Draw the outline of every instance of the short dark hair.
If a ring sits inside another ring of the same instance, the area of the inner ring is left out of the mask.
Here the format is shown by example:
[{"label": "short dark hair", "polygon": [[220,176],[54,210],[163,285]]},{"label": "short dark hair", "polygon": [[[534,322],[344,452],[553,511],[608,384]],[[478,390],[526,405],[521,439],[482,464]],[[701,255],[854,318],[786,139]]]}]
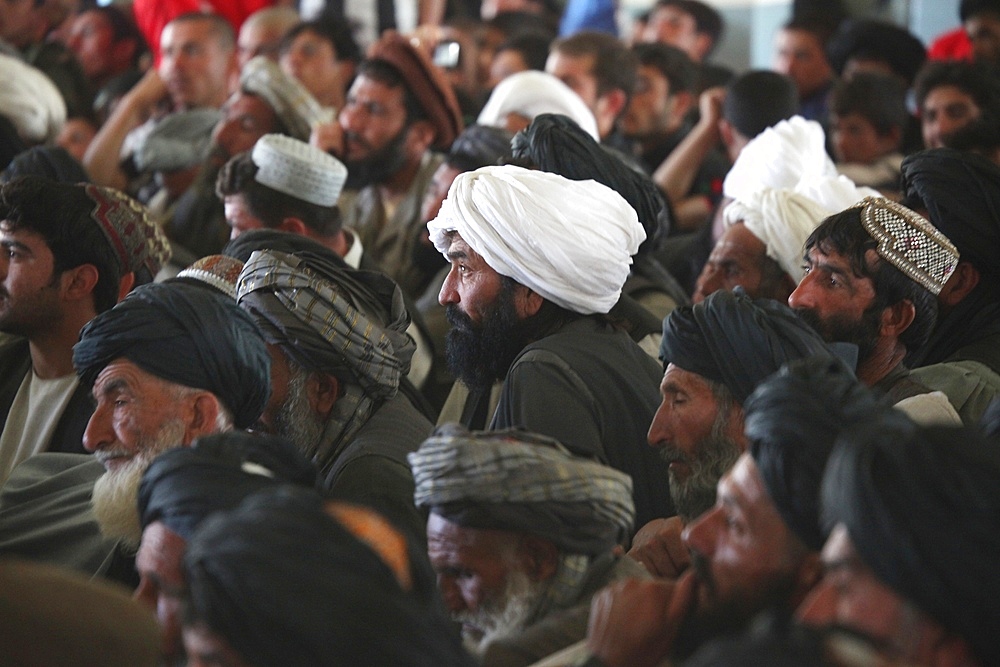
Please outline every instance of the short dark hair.
[{"label": "short dark hair", "polygon": [[859,72],[850,80],[840,80],[834,86],[831,97],[830,112],[841,117],[855,112],[872,123],[879,136],[889,134],[894,128],[905,129],[909,117],[905,101],[906,91],[898,77],[877,73]]},{"label": "short dark hair", "polygon": [[931,61],[926,64],[917,75],[914,86],[918,109],[922,111],[926,98],[934,89],[944,86],[953,86],[970,95],[981,109],[996,106],[1000,101],[1000,83],[984,64],[954,61]]},{"label": "short dark hair", "polygon": [[299,219],[311,230],[321,236],[331,236],[342,230],[342,221],[338,207],[334,205],[329,207],[317,205],[278,191],[259,183],[255,179],[258,169],[252,160],[250,151],[236,155],[227,162],[220,171],[216,181],[216,194],[222,199],[227,196],[238,195],[242,196],[251,213],[268,227],[273,229],[278,227],[285,218],[292,217]]},{"label": "short dark hair", "polygon": [[714,49],[722,34],[724,25],[721,15],[715,9],[704,3],[697,0],[659,0],[651,12],[660,7],[675,7],[690,15],[695,21],[697,32],[709,36],[712,43],[709,53]]},{"label": "short dark hair", "polygon": [[917,349],[926,343],[935,325],[938,311],[936,296],[879,255],[874,263],[869,265],[865,256],[869,250],[877,250],[878,242],[863,228],[860,208],[851,208],[826,218],[809,236],[805,244],[805,253],[815,247],[825,254],[836,253],[844,256],[855,276],[871,279],[875,293],[874,301],[870,309],[881,310],[906,300],[913,304],[915,311],[914,320],[906,330],[900,334],[899,341],[910,351]]},{"label": "short dark hair", "polygon": [[610,34],[593,31],[583,31],[556,41],[552,47],[552,51],[557,51],[572,57],[594,56],[594,63],[592,73],[596,80],[598,96],[616,89],[623,90],[628,97],[633,93],[636,83],[637,59],[635,54],[622,42]]},{"label": "short dark hair", "polygon": [[37,176],[22,176],[0,186],[0,217],[11,230],[28,230],[41,235],[53,256],[53,278],[64,271],[86,264],[94,265],[98,271],[98,281],[93,290],[94,307],[98,313],[109,309],[117,303],[120,281],[127,269],[97,222],[90,216],[97,203],[85,193],[84,184],[71,184],[61,183]]},{"label": "short dark hair", "polygon": [[362,53],[352,33],[350,23],[334,15],[323,13],[317,19],[300,23],[291,28],[282,39],[279,52],[286,52],[295,38],[305,32],[310,32],[315,34],[331,43],[335,52],[337,61],[351,61],[356,63],[362,61]]},{"label": "short dark hair", "polygon": [[544,71],[550,48],[551,37],[541,32],[533,31],[527,31],[513,35],[498,46],[495,53],[499,54],[504,51],[514,51],[520,54],[530,70]]},{"label": "short dark hair", "polygon": [[641,43],[633,46],[632,50],[637,58],[639,66],[648,66],[653,67],[660,71],[668,80],[671,94],[679,92],[694,92],[697,75],[697,71],[695,65],[684,51],[669,45],[658,43]]},{"label": "short dark hair", "polygon": [[420,120],[428,120],[428,115],[400,71],[387,60],[376,58],[362,61],[357,69],[357,77],[364,76],[392,88],[402,88],[404,95],[403,101],[406,112],[407,124]]},{"label": "short dark hair", "polygon": [[752,70],[736,77],[727,86],[727,93],[723,103],[722,114],[723,118],[745,137],[752,139],[769,127],[794,116],[798,112],[799,104],[798,92],[793,81],[785,75],[769,70]]},{"label": "short dark hair", "polygon": [[800,31],[809,33],[815,36],[825,57],[828,44],[835,33],[839,23],[833,21],[823,13],[807,13],[794,16],[782,26],[782,30]]},{"label": "short dark hair", "polygon": [[233,26],[222,16],[216,13],[195,11],[190,11],[179,15],[168,22],[167,25],[186,22],[206,22],[210,24],[211,31],[217,39],[219,44],[224,50],[231,51],[235,51],[236,39],[235,32]]},{"label": "short dark hair", "polygon": [[963,23],[968,20],[984,13],[991,13],[1000,17],[1000,1],[996,0],[962,0],[959,7],[959,13],[960,19]]}]

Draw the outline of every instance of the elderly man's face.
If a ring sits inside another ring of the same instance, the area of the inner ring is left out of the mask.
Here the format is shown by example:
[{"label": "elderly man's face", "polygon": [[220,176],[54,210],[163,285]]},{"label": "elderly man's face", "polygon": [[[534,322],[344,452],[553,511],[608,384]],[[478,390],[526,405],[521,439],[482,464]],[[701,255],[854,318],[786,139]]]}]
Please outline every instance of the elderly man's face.
[{"label": "elderly man's face", "polygon": [[502,277],[456,232],[451,239],[447,255],[451,268],[439,293],[439,304],[448,307],[454,306],[469,318],[473,324],[481,324],[495,304],[502,287]]},{"label": "elderly man's face", "polygon": [[522,629],[533,604],[544,589],[545,582],[536,581],[531,577],[526,553],[519,547],[519,534],[508,531],[464,528],[431,512],[427,525],[428,553],[431,564],[437,575],[438,585],[444,601],[453,618],[463,624],[463,633],[470,639],[484,644],[493,639]]},{"label": "elderly man's face", "polygon": [[161,34],[161,59],[158,70],[176,106],[187,109],[202,107],[219,107],[226,98],[228,77],[234,64],[234,54],[232,49],[224,48],[211,23],[207,20],[184,20],[168,23]]},{"label": "elderly man's face", "polygon": [[856,344],[859,348],[859,362],[867,359],[879,334],[881,312],[873,309],[876,294],[873,281],[869,278],[856,275],[847,257],[834,251],[826,252],[818,244],[807,251],[806,275],[788,298],[788,304],[828,342],[844,342]]},{"label": "elderly man's face", "polygon": [[[697,280],[692,302],[699,303],[712,293],[721,289],[730,290],[740,285],[754,298],[773,298],[779,300],[787,300],[790,281],[775,280],[765,273],[766,245],[759,239],[741,222],[728,227],[713,249]],[[777,285],[780,281],[786,285]]]},{"label": "elderly man's face", "polygon": [[876,647],[905,664],[937,664],[930,658],[943,633],[942,629],[911,602],[903,598],[877,579],[874,573],[861,559],[845,526],[839,523],[833,530],[824,547],[822,556],[825,568],[824,578],[812,591],[798,609],[797,615],[802,624],[819,627],[835,626],[850,629],[869,638]]},{"label": "elderly man's face", "polygon": [[140,576],[140,583],[132,597],[155,612],[161,629],[164,655],[171,660],[182,656],[181,627],[181,603],[185,585],[181,560],[186,550],[186,540],[161,522],[157,521],[150,524],[144,529],[141,542],[136,557],[136,568]]},{"label": "elderly man's face", "polygon": [[266,134],[278,130],[278,119],[272,107],[259,96],[241,92],[237,92],[226,101],[222,108],[223,118],[213,127],[210,160],[214,166],[220,167],[235,155],[252,149],[257,140]]},{"label": "elderly man's face", "polygon": [[648,443],[659,450],[661,455],[669,464],[670,492],[679,515],[686,520],[692,520],[715,503],[715,487],[722,474],[732,466],[744,448],[742,430],[742,410],[735,405],[721,407],[708,382],[701,376],[669,363],[660,386],[662,401],[651,423],[647,437]]},{"label": "elderly man's face", "polygon": [[716,504],[686,528],[683,538],[692,555],[695,574],[699,581],[697,615],[717,628],[737,628],[745,624],[758,612],[772,605],[787,606],[798,601],[792,597],[798,588],[798,573],[807,549],[789,529],[771,499],[753,459],[749,454],[743,454],[732,469],[719,480]]}]

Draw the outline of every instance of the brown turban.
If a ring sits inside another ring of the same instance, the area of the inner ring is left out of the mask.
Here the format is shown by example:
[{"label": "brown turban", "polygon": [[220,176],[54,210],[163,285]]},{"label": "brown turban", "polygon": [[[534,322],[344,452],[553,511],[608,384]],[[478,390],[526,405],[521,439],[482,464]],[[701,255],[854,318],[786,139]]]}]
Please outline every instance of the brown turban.
[{"label": "brown turban", "polygon": [[443,74],[423,51],[411,45],[408,39],[397,33],[389,33],[373,44],[369,49],[367,56],[370,60],[383,60],[398,70],[410,91],[436,129],[435,140],[432,147],[445,152],[463,128],[463,120],[455,93]]}]

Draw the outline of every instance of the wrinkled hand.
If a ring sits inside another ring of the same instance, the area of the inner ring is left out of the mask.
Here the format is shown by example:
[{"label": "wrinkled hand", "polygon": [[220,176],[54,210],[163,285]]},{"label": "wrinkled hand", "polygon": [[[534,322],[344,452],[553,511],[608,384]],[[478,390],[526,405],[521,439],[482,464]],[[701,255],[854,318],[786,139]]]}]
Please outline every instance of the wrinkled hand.
[{"label": "wrinkled hand", "polygon": [[680,537],[684,527],[679,517],[674,516],[666,519],[656,519],[643,526],[636,534],[632,542],[632,546],[627,555],[640,563],[655,577],[675,579],[690,565],[690,554]]},{"label": "wrinkled hand", "polygon": [[629,579],[618,581],[598,593],[592,600],[587,635],[587,649],[609,667],[641,667],[657,665],[670,654],[680,626],[693,609],[696,599],[696,582],[691,572],[681,577],[676,583],[655,579],[649,580]]},{"label": "wrinkled hand", "polygon": [[309,142],[312,145],[339,158],[343,157],[344,151],[344,130],[336,119],[329,122],[318,124],[312,129]]}]

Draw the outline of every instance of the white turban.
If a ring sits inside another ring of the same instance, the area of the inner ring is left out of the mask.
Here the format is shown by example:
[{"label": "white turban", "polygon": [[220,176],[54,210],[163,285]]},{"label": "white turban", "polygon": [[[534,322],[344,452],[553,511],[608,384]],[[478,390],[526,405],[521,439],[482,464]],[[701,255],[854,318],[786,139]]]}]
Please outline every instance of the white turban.
[{"label": "white turban", "polygon": [[505,127],[506,116],[511,113],[516,113],[530,119],[544,113],[562,114],[570,118],[595,139],[599,141],[599,133],[594,115],[581,98],[563,82],[551,74],[535,70],[528,70],[511,75],[501,81],[494,89],[477,119],[477,124],[495,127]]},{"label": "white turban", "polygon": [[0,114],[6,117],[15,127],[22,139],[29,143],[42,143],[53,140],[59,132],[65,122],[67,112],[65,102],[55,85],[44,73],[14,57],[0,54]]},{"label": "white turban", "polygon": [[496,271],[526,286],[559,306],[582,314],[607,313],[618,300],[634,255],[646,235],[633,208],[616,192],[594,180],[572,181],[559,175],[507,165],[486,167],[459,175],[453,183],[437,217],[428,223],[430,237],[436,248],[446,256],[449,248],[448,232],[454,231]]},{"label": "white turban", "polygon": [[734,200],[724,211],[724,219],[728,226],[742,221],[750,231],[767,246],[767,255],[773,259],[798,283],[803,277],[802,260],[805,241],[811,233],[826,217],[851,207],[865,197],[879,194],[869,188],[859,188],[848,178],[839,174],[825,149],[825,135],[819,123],[796,116],[764,131],[744,147],[724,182],[724,194]]}]

